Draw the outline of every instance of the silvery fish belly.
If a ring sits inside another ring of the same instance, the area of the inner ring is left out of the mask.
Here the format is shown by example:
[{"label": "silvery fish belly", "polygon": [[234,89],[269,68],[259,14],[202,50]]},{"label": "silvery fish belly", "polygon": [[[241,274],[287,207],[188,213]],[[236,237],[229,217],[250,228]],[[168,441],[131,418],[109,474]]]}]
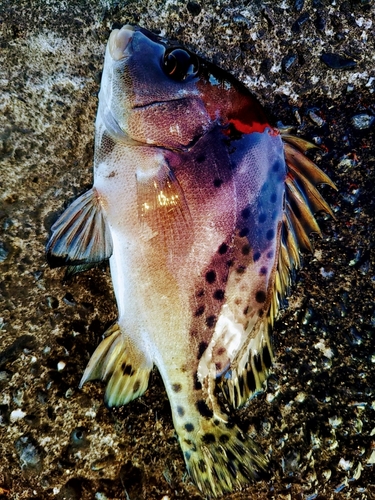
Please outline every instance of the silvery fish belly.
[{"label": "silvery fish belly", "polygon": [[155,363],[163,379],[170,402],[174,423],[189,473],[203,495],[218,496],[242,487],[267,468],[267,459],[250,438],[232,423],[219,403],[216,394],[218,385],[229,404],[236,408],[241,407],[262,387],[273,360],[270,332],[275,317],[290,286],[291,274],[300,264],[300,248],[310,248],[309,233],[320,231],[313,214],[321,210],[331,212],[315,186],[320,183],[334,184],[303,154],[311,145],[303,140],[280,132],[269,124],[261,106],[244,86],[227,73],[177,45],[173,45],[142,28],[125,26],[112,32],[107,47],[97,113],[93,187],[74,202],[54,224],[46,252],[52,266],[67,265],[70,274],[85,270],[108,258],[118,307],[118,320],[105,335],[86,368],[80,385],[95,378],[108,381],[105,397],[108,406],[123,405],[143,394],[147,388],[150,371]]}]

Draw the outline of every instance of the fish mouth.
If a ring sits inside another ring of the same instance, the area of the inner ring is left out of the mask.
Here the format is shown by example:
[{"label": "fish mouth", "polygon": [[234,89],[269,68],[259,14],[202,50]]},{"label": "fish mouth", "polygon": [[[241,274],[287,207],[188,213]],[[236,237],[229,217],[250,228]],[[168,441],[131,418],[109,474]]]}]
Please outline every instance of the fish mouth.
[{"label": "fish mouth", "polygon": [[129,57],[130,53],[129,46],[132,39],[136,30],[133,26],[129,25],[125,25],[120,29],[115,29],[111,32],[108,43],[109,52],[113,60],[118,61],[127,57]]}]

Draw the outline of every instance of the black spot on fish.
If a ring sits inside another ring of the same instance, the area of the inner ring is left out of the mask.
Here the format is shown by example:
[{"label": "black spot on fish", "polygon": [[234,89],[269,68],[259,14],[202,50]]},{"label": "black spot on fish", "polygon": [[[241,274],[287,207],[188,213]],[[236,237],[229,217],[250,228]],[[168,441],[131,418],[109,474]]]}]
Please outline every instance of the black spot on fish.
[{"label": "black spot on fish", "polygon": [[213,295],[214,299],[219,300],[220,300],[220,301],[224,299],[224,295],[225,295],[223,290],[221,289],[217,289],[214,293]]},{"label": "black spot on fish", "polygon": [[226,243],[222,243],[219,247],[218,252],[220,255],[224,255],[228,250],[228,245]]},{"label": "black spot on fish", "polygon": [[225,347],[221,347],[217,350],[217,354],[220,356],[222,356],[226,351]]},{"label": "black spot on fish", "polygon": [[202,153],[198,155],[196,159],[197,162],[200,163],[204,162],[206,159],[206,155],[203,153]]},{"label": "black spot on fish", "polygon": [[238,469],[241,474],[246,478],[250,480],[251,480],[253,476],[252,472],[250,472],[248,468],[241,463],[238,464]]},{"label": "black spot on fish", "polygon": [[201,306],[197,308],[195,312],[195,316],[197,317],[201,316],[204,312],[205,308],[204,306]]},{"label": "black spot on fish", "polygon": [[179,406],[177,406],[177,412],[180,417],[183,417],[185,413],[185,411],[183,407]]},{"label": "black spot on fish", "polygon": [[243,314],[246,316],[248,314],[249,310],[249,306],[246,306],[243,311]]},{"label": "black spot on fish", "polygon": [[273,258],[273,251],[269,251],[271,252],[268,252],[266,256],[267,256],[268,260],[269,259]]},{"label": "black spot on fish", "polygon": [[200,297],[204,296],[205,292],[204,289],[202,289],[196,292],[196,297]]},{"label": "black spot on fish", "polygon": [[[226,449],[226,453],[228,460],[233,462],[236,461],[236,458],[232,451],[228,449]],[[229,467],[229,462],[228,465]]]},{"label": "black spot on fish", "polygon": [[273,203],[275,203],[277,200],[277,194],[275,193],[273,193],[270,198],[270,202]]},{"label": "black spot on fish", "polygon": [[247,385],[250,391],[253,392],[254,392],[256,388],[256,384],[254,375],[252,371],[252,369],[250,369],[247,373]]},{"label": "black spot on fish", "polygon": [[241,395],[241,397],[244,393],[244,381],[243,376],[240,376],[238,380],[239,391]]},{"label": "black spot on fish", "polygon": [[231,259],[227,261],[226,264],[228,268],[232,267],[234,263],[235,262]]},{"label": "black spot on fish", "polygon": [[198,378],[198,375],[196,371],[194,378],[194,389],[196,390],[200,390],[202,389],[202,385]]},{"label": "black spot on fish", "polygon": [[219,188],[223,183],[223,180],[218,178],[216,178],[213,183],[215,187]]},{"label": "black spot on fish", "polygon": [[182,387],[181,384],[177,383],[173,383],[175,384],[172,384],[172,390],[177,393],[181,391]]},{"label": "black spot on fish", "polygon": [[263,213],[261,214],[260,214],[258,219],[259,223],[264,223],[266,221],[267,217],[268,216],[264,213]]},{"label": "black spot on fish", "polygon": [[243,265],[239,265],[236,270],[237,273],[239,274],[243,274],[245,272],[246,268],[247,267]]},{"label": "black spot on fish", "polygon": [[215,443],[216,440],[214,434],[210,433],[207,433],[203,435],[202,439],[203,443],[207,445],[210,444]]},{"label": "black spot on fish", "polygon": [[217,372],[221,372],[222,368],[222,363],[218,362],[217,362],[216,361],[215,366]]},{"label": "black spot on fish", "polygon": [[233,387],[234,397],[234,401],[239,402],[239,398],[237,386],[235,384]]},{"label": "black spot on fish", "polygon": [[222,444],[226,444],[230,440],[230,436],[227,434],[221,434],[219,438],[219,442]]},{"label": "black spot on fish", "polygon": [[263,361],[266,367],[266,368],[270,368],[272,364],[271,357],[268,346],[266,345],[263,349]]},{"label": "black spot on fish", "polygon": [[246,448],[244,446],[238,445],[236,448],[237,453],[242,457],[246,456],[248,452]]},{"label": "black spot on fish", "polygon": [[256,262],[260,259],[261,255],[262,254],[258,251],[259,252],[255,252],[253,256],[253,261]]},{"label": "black spot on fish", "polygon": [[248,227],[245,227],[240,230],[239,235],[240,237],[244,237],[248,235],[250,231]]},{"label": "black spot on fish", "polygon": [[251,214],[251,210],[249,206],[245,208],[241,211],[241,215],[244,219],[248,219],[249,218]]},{"label": "black spot on fish", "polygon": [[266,295],[264,291],[260,290],[256,292],[255,298],[258,303],[264,303],[266,299]]},{"label": "black spot on fish", "polygon": [[133,394],[137,393],[139,391],[140,385],[140,381],[138,380],[134,383],[133,388]]},{"label": "black spot on fish", "polygon": [[123,375],[132,376],[134,373],[134,371],[131,365],[125,365],[124,367],[124,364],[122,365]]},{"label": "black spot on fish", "polygon": [[199,469],[203,474],[206,470],[206,465],[203,459],[201,459],[200,461],[199,459],[198,466]]},{"label": "black spot on fish", "polygon": [[243,245],[241,250],[243,255],[249,255],[250,251],[250,245],[246,244],[244,245]]},{"label": "black spot on fish", "polygon": [[216,316],[212,315],[206,318],[206,323],[207,327],[212,328],[215,324],[216,320]]},{"label": "black spot on fish", "polygon": [[263,276],[267,274],[267,267],[263,266],[263,268],[262,266],[259,273],[261,277],[262,276]]},{"label": "black spot on fish", "polygon": [[196,403],[197,410],[198,410],[202,417],[212,418],[213,414],[212,410],[209,408],[204,400],[198,400]]},{"label": "black spot on fish", "polygon": [[[231,460],[229,463],[228,461],[227,467],[230,473],[235,480],[237,477],[237,470],[235,465]],[[235,458],[230,459],[233,460],[235,460]],[[228,457],[228,452],[227,455]]]},{"label": "black spot on fish", "polygon": [[191,457],[191,453],[187,451],[185,453],[184,451],[184,456],[186,461],[189,461]]},{"label": "black spot on fish", "polygon": [[208,345],[207,342],[203,341],[201,341],[198,348],[198,354],[197,358],[198,360],[200,359],[207,348]]},{"label": "black spot on fish", "polygon": [[216,272],[213,270],[211,270],[207,272],[205,276],[206,280],[209,284],[213,284],[215,282],[216,278]]},{"label": "black spot on fish", "polygon": [[116,175],[115,171],[113,171],[105,177],[110,178],[112,178],[116,176],[117,174]]},{"label": "black spot on fish", "polygon": [[255,355],[254,358],[255,369],[260,373],[262,370],[262,361],[259,353]]},{"label": "black spot on fish", "polygon": [[271,229],[267,231],[266,236],[267,240],[269,241],[273,239],[275,235],[274,231],[275,230]]},{"label": "black spot on fish", "polygon": [[194,431],[194,425],[190,423],[186,423],[185,426],[185,428],[187,432],[191,432]]},{"label": "black spot on fish", "polygon": [[283,165],[280,161],[278,161],[274,163],[272,168],[274,172],[277,172],[281,169],[279,168],[284,166]]}]

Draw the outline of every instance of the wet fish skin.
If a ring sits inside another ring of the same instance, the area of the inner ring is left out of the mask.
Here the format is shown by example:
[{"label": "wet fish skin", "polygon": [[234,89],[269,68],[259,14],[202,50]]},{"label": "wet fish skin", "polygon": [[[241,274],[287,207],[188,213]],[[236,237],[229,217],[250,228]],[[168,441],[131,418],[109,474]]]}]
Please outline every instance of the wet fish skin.
[{"label": "wet fish skin", "polygon": [[105,399],[109,406],[125,404],[144,393],[153,364],[159,369],[170,401],[173,419],[189,473],[203,494],[215,497],[242,487],[267,468],[267,460],[252,439],[235,426],[221,408],[215,392],[218,382],[230,404],[239,408],[261,388],[273,360],[270,331],[281,303],[289,288],[293,269],[299,267],[299,247],[309,245],[308,232],[319,229],[312,212],[330,209],[317,190],[316,184],[324,182],[333,185],[329,178],[301,153],[309,147],[306,142],[285,136],[285,149],[280,133],[270,125],[261,106],[242,84],[212,64],[142,28],[127,26],[112,32],[107,46],[96,123],[93,188],[74,202],[53,226],[46,252],[51,265],[67,264],[73,274],[109,258],[119,315],[117,323],[107,331],[85,370],[81,383],[95,379],[108,380]]}]

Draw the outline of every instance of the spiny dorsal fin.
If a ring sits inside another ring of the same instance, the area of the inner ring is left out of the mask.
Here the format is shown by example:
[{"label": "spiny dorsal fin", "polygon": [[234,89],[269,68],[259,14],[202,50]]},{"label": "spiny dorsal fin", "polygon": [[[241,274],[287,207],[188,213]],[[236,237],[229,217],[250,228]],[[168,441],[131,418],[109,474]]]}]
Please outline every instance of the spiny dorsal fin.
[{"label": "spiny dorsal fin", "polygon": [[318,224],[314,216],[314,212],[323,211],[334,217],[329,206],[315,187],[319,184],[327,184],[336,190],[337,188],[328,176],[307,157],[303,153],[316,146],[303,139],[287,134],[282,135],[287,168],[285,209],[278,262],[275,280],[273,298],[271,305],[270,316],[272,324],[278,312],[280,305],[285,298],[289,291],[292,273],[301,266],[299,254],[301,248],[312,252],[312,247],[309,235],[312,231],[321,234]]},{"label": "spiny dorsal fin", "polygon": [[51,228],[52,234],[46,248],[47,259],[51,267],[56,267],[63,266],[68,264],[78,269],[74,272],[79,272],[105,260],[109,259],[112,253],[112,241],[110,233],[108,229],[99,196],[95,188],[92,188],[74,201],[63,213]]},{"label": "spiny dorsal fin", "polygon": [[119,325],[116,323],[105,332],[105,337],[99,345],[92,356],[86,368],[80,383],[80,389],[87,381],[94,380],[109,380],[106,390],[105,397],[105,402],[108,407],[119,406],[124,405],[142,395],[147,390],[149,377],[153,364],[136,346],[130,344],[128,340],[121,332]]}]

